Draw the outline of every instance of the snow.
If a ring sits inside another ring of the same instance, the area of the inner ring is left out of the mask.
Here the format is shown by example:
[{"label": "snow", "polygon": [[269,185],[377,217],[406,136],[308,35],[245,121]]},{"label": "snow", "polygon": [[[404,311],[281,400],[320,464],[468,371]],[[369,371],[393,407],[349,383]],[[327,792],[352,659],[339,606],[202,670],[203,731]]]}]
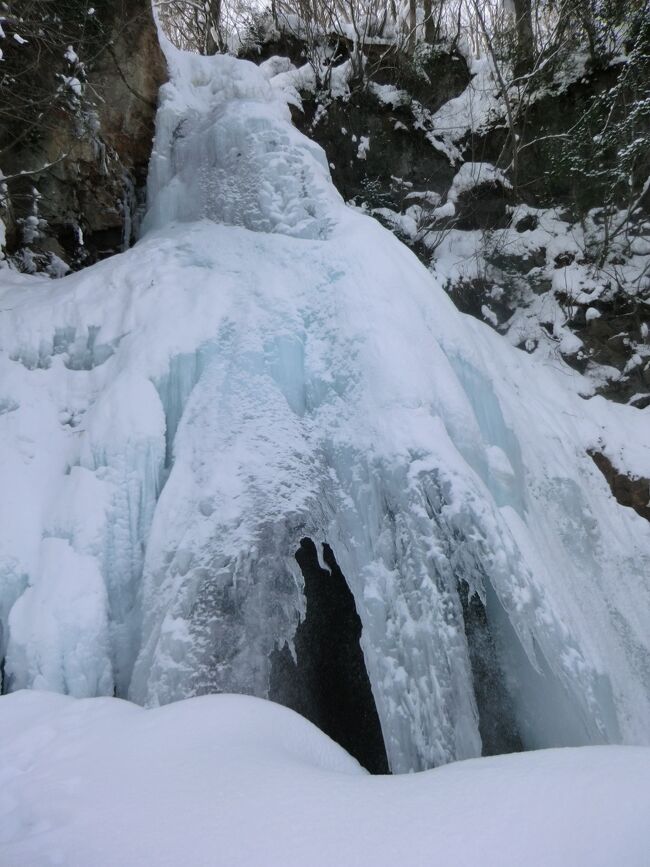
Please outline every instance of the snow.
[{"label": "snow", "polygon": [[303,106],[299,93],[310,93],[315,94],[327,81],[327,90],[330,97],[335,98],[348,99],[350,95],[349,83],[353,73],[352,63],[348,60],[335,66],[330,65],[330,57],[313,57],[310,62],[296,69],[292,66],[282,69],[278,62],[279,58],[272,58],[260,67],[265,75],[269,78],[272,87],[281,98],[298,107]]},{"label": "snow", "polygon": [[394,109],[404,105],[408,105],[410,101],[410,97],[407,91],[400,89],[393,85],[387,84],[379,84],[371,80],[368,85],[370,93],[381,103],[389,106]]},{"label": "snow", "polygon": [[357,151],[357,158],[364,160],[366,159],[367,153],[370,149],[370,140],[369,136],[360,136]]},{"label": "snow", "polygon": [[[483,232],[460,230],[450,226],[420,233],[418,240],[435,252],[431,265],[434,275],[446,284],[452,296],[457,286],[477,280],[493,284],[492,293],[505,286],[511,314],[504,317],[499,327],[514,346],[525,346],[540,359],[555,361],[559,351],[582,352],[586,371],[581,389],[583,394],[590,395],[610,381],[621,377],[621,371],[604,364],[584,349],[575,336],[572,319],[582,307],[587,323],[595,320],[596,303],[603,302],[611,310],[615,296],[631,298],[642,295],[649,250],[646,242],[639,236],[612,243],[609,261],[599,267],[595,263],[606,237],[600,208],[590,212],[584,221],[573,222],[558,208],[540,209],[519,205],[512,208],[508,227]],[[639,328],[637,337],[630,325],[628,353],[650,357],[650,350],[643,342],[643,329]],[[454,216],[454,203],[449,202],[431,212],[431,219],[439,219],[444,213],[443,208],[449,208],[448,216]],[[534,228],[523,229],[525,219]]]},{"label": "snow", "polygon": [[24,692],[0,698],[0,735],[3,745],[0,842],[0,861],[13,867],[45,867],[54,863],[74,867],[150,864],[162,867],[227,865],[231,867],[358,865],[362,867],[443,864],[495,867],[607,867],[617,863],[638,867],[647,864],[647,817],[650,811],[650,749],[635,747],[596,747],[547,751],[466,761],[411,776],[372,777],[315,727],[284,707],[248,697],[224,695],[195,698],[152,711],[115,699],[77,700],[46,693]]},{"label": "snow", "polygon": [[181,55],[168,48],[172,81],[162,90],[143,236],[133,249],[56,282],[3,270],[0,297],[0,588],[1,639],[7,685],[54,689],[81,696],[113,693],[153,707],[210,691],[268,695],[270,652],[292,638],[305,604],[294,554],[302,536],[330,544],[354,596],[363,627],[362,645],[392,771],[417,770],[480,755],[479,716],[458,586],[464,580],[484,601],[525,747],[649,741],[650,693],[648,683],[650,526],[634,512],[618,505],[587,449],[601,449],[620,470],[649,478],[648,411],[580,397],[590,389],[585,379],[555,362],[518,352],[486,325],[458,314],[438,281],[386,229],[345,206],[331,183],[325,154],[291,127],[285,97],[262,70],[234,58]]},{"label": "snow", "polygon": [[464,162],[454,177],[449,191],[447,195],[448,200],[455,203],[462,194],[478,186],[486,184],[499,184],[508,189],[512,187],[502,170],[495,168],[492,164],[484,162]]},{"label": "snow", "polygon": [[[448,157],[453,165],[462,159],[463,147],[471,134],[479,136],[489,128],[507,120],[507,116],[502,84],[493,59],[488,56],[473,57],[466,39],[461,37],[456,47],[466,58],[471,77],[466,89],[456,97],[447,101],[434,114],[418,103],[413,104],[413,112],[419,127],[423,129],[429,142]],[[552,92],[558,94],[583,77],[588,58],[575,50],[558,68],[554,74],[552,84],[533,84],[517,78],[505,65],[501,70],[501,78],[507,82],[507,98],[515,115],[522,104],[527,100],[529,105]]]},{"label": "snow", "polygon": [[494,312],[486,305],[481,305],[481,313],[484,319],[490,322],[495,328],[498,324],[498,318]]},{"label": "snow", "polygon": [[487,57],[469,59],[471,78],[469,84],[459,96],[448,101],[433,114],[417,102],[413,102],[412,108],[416,123],[416,127],[424,130],[430,143],[447,156],[452,164],[459,162],[462,156],[461,142],[471,133],[480,134],[504,114],[503,103],[499,98],[500,88],[494,66]]},{"label": "snow", "polygon": [[66,50],[64,53],[64,57],[69,63],[73,65],[79,63],[79,58],[72,45],[68,45]]},{"label": "snow", "polygon": [[83,89],[83,87],[79,79],[74,76],[62,76],[63,81],[66,87],[70,89],[76,96],[81,96]]},{"label": "snow", "polygon": [[[461,164],[453,179],[444,204],[434,207],[426,212],[428,222],[434,224],[442,220],[449,220],[456,216],[456,207],[461,196],[477,187],[484,185],[500,185],[506,189],[511,189],[512,185],[502,170],[486,162],[475,162],[469,161]],[[435,248],[439,247],[440,237],[436,230],[430,233],[422,232],[421,237],[425,245]],[[475,268],[479,262],[477,254],[479,245],[476,245],[471,253],[468,248],[464,253],[461,260],[464,264],[473,260]],[[441,271],[444,254],[442,250],[437,256],[433,267]],[[480,237],[479,232],[470,237],[465,233],[454,233],[451,239],[471,237],[474,241]],[[453,277],[455,268],[451,267],[447,272],[447,277]]]}]

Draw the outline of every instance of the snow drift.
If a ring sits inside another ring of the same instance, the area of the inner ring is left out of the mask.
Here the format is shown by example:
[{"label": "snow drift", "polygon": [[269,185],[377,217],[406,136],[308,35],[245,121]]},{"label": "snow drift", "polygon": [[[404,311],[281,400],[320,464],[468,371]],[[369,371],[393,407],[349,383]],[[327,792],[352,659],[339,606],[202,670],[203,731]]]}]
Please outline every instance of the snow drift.
[{"label": "snow drift", "polygon": [[650,749],[639,747],[599,747],[544,751],[461,762],[416,775],[372,777],[331,740],[295,713],[272,703],[241,696],[207,696],[148,711],[115,699],[79,700],[38,692],[22,692],[0,699],[0,735],[4,752],[1,793],[0,862],[14,867],[148,865],[172,867],[187,863],[193,867],[328,866],[392,867],[396,864],[423,867],[433,863],[492,867],[609,867],[614,864],[638,867],[647,864],[647,817],[650,810]]},{"label": "snow drift", "polygon": [[30,687],[86,696],[117,694],[151,706],[217,690],[267,696],[271,652],[291,640],[304,609],[302,578],[293,556],[302,537],[330,545],[353,593],[363,627],[362,646],[392,771],[415,770],[481,754],[480,719],[459,588],[481,598],[518,729],[525,747],[648,741],[650,713],[650,525],[617,503],[586,450],[598,448],[621,466],[650,476],[649,412],[581,398],[582,378],[561,365],[539,364],[506,344],[486,326],[459,314],[428,272],[387,230],[344,206],[330,181],[323,152],[293,129],[282,93],[254,65],[227,57],[186,56],[170,51],[172,81],[162,89],[144,237],[132,250],[57,282],[3,272],[0,302],[0,521],[0,623],[7,689]]}]

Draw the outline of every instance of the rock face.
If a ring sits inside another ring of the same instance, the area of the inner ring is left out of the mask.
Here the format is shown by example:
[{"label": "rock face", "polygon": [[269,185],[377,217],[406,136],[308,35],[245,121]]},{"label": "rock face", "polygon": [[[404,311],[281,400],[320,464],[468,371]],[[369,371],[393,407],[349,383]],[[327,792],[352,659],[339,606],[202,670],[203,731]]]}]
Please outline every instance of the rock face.
[{"label": "rock face", "polygon": [[7,251],[24,270],[48,270],[56,274],[68,267],[79,268],[122,249],[131,241],[143,192],[152,142],[158,89],[166,78],[166,69],[149,3],[144,0],[126,0],[118,3],[98,2],[92,15],[73,2],[65,6],[62,25],[44,12],[47,36],[41,43],[36,35],[20,45],[22,56],[10,57],[22,88],[28,83],[20,77],[32,64],[38,79],[38,91],[47,107],[41,121],[26,120],[33,128],[28,136],[18,136],[10,123],[0,123],[2,171],[9,178],[2,216],[7,230]]},{"label": "rock face", "polygon": [[634,509],[638,515],[650,521],[650,480],[640,477],[630,475],[619,470],[606,455],[599,451],[591,450],[589,454],[605,477],[617,502],[621,505]]},{"label": "rock face", "polygon": [[322,94],[302,93],[302,110],[292,111],[294,124],[323,147],[327,154],[334,183],[345,199],[372,208],[388,208],[397,211],[417,202],[417,191],[445,192],[449,187],[455,173],[447,156],[433,147],[428,139],[423,117],[431,115],[444,103],[460,94],[468,84],[470,76],[465,60],[454,50],[435,53],[432,49],[431,56],[424,56],[416,68],[410,59],[395,52],[368,62],[372,67],[372,78],[366,87],[352,87],[344,99],[324,99]]}]

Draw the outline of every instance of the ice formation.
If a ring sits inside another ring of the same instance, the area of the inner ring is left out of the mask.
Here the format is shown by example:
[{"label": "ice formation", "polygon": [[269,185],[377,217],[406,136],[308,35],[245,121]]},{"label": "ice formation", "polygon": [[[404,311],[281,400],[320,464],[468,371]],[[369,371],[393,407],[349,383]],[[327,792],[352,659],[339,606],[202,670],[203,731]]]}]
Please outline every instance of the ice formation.
[{"label": "ice formation", "polygon": [[133,249],[56,282],[3,271],[0,301],[0,516],[0,619],[5,688],[38,687],[84,696],[117,694],[152,706],[215,690],[267,695],[271,651],[291,640],[304,608],[302,579],[293,556],[303,536],[331,546],[355,598],[363,626],[362,645],[392,771],[415,770],[481,754],[480,722],[459,590],[461,582],[481,597],[524,746],[648,742],[650,711],[650,525],[617,502],[586,450],[598,448],[625,469],[650,476],[649,411],[581,398],[581,375],[525,356],[477,321],[461,315],[414,255],[374,221],[346,208],[331,183],[323,152],[294,129],[281,91],[254,65],[231,58],[182,55],[169,50],[172,79],[161,92],[144,236]]}]

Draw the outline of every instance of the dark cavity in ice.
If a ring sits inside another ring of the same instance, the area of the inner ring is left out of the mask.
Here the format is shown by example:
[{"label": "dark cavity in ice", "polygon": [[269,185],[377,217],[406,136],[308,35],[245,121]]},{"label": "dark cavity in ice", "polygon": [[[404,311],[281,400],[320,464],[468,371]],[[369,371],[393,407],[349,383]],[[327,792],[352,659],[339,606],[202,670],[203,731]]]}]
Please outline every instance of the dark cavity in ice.
[{"label": "dark cavity in ice", "polygon": [[515,718],[512,700],[506,684],[485,607],[477,593],[471,593],[466,581],[460,581],[458,587],[463,610],[463,617],[473,677],[474,692],[479,713],[479,730],[482,742],[482,755],[487,756],[520,751],[524,749]]},{"label": "dark cavity in ice", "polygon": [[297,628],[294,640],[296,662],[286,644],[272,653],[269,698],[293,709],[311,721],[350,753],[371,773],[388,773],[389,769],[380,723],[360,643],[362,627],[353,596],[329,546],[323,544],[323,560],[329,569],[324,569],[319,563],[315,543],[304,537],[295,556],[305,581],[306,616]]}]

